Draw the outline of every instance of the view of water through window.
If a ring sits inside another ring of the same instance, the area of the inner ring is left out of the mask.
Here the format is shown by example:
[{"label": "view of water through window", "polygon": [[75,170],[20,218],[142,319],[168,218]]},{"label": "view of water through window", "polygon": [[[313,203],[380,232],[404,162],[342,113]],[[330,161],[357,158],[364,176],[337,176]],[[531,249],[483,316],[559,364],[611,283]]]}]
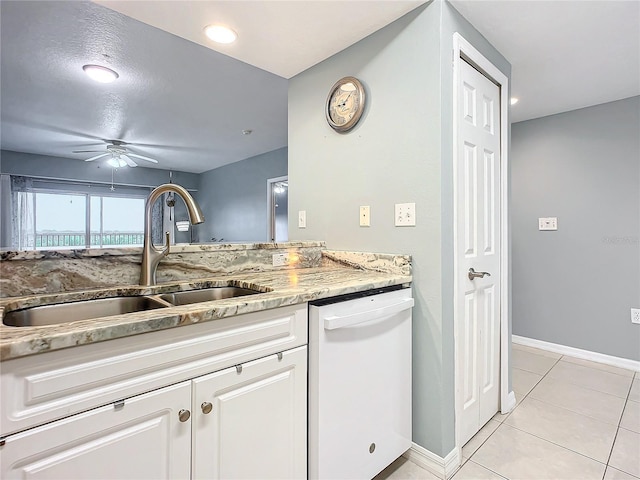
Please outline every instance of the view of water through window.
[{"label": "view of water through window", "polygon": [[[132,246],[143,245],[145,198],[125,198],[119,197],[36,192],[35,197],[35,249],[86,247]],[[86,241],[89,233],[90,241]]]}]

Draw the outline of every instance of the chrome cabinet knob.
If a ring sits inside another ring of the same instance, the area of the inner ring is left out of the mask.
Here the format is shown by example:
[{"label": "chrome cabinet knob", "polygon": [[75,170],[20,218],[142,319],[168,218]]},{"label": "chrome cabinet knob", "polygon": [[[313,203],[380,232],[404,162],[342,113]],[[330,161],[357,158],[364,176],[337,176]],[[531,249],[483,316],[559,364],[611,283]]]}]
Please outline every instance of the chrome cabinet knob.
[{"label": "chrome cabinet knob", "polygon": [[189,420],[190,416],[190,412],[189,410],[181,409],[178,413],[178,415],[180,422],[185,422]]},{"label": "chrome cabinet knob", "polygon": [[477,272],[472,268],[470,268],[469,271],[468,276],[469,280],[473,280],[476,278],[484,278],[485,274],[486,276],[490,276],[492,275],[488,272]]},{"label": "chrome cabinet knob", "polygon": [[208,402],[203,402],[201,405],[202,412],[205,414],[210,414],[213,408],[212,403]]}]

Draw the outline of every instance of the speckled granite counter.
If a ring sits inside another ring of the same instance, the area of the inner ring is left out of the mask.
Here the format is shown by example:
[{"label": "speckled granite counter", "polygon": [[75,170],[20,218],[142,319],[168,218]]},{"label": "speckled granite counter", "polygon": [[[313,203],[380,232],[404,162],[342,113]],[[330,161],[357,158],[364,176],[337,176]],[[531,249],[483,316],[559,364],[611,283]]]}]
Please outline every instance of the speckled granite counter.
[{"label": "speckled granite counter", "polygon": [[[18,327],[0,326],[0,360],[6,360],[39,353],[139,334],[284,306],[366,290],[411,282],[410,256],[322,250],[322,244],[304,245],[319,249],[314,263],[300,264],[278,269],[259,268],[254,264],[252,272],[242,268],[232,271],[226,270],[189,280],[166,282],[154,287],[143,287],[133,284],[103,288],[5,298],[0,300],[0,316],[4,316],[4,312],[32,306],[117,296],[149,295],[201,288],[230,285],[253,289],[262,292],[254,295],[181,306],[171,307],[55,325],[35,327]],[[291,249],[291,245],[279,245],[279,249]],[[103,258],[109,254],[103,252]]]}]

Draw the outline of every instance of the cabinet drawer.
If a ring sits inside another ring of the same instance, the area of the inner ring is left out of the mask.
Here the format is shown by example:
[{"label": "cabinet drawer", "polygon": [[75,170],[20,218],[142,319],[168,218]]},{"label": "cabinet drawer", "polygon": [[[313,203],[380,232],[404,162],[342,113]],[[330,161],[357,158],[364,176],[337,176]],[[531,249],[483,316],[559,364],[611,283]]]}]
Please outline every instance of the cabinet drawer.
[{"label": "cabinet drawer", "polygon": [[307,343],[307,304],[302,304],[232,317],[114,340],[10,360],[2,363],[0,407],[1,432],[3,436],[121,399],[222,369],[237,364],[296,347]]}]

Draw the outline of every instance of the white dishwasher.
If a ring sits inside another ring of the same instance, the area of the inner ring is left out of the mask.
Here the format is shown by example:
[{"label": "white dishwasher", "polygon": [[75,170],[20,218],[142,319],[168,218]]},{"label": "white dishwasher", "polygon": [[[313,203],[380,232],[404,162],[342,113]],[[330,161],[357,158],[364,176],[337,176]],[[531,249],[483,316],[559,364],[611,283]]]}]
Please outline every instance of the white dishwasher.
[{"label": "white dishwasher", "polygon": [[309,454],[308,459],[309,479],[331,480],[336,479],[371,479],[403,453],[411,447],[411,336],[411,310],[414,303],[410,289],[397,286],[309,303]]}]

